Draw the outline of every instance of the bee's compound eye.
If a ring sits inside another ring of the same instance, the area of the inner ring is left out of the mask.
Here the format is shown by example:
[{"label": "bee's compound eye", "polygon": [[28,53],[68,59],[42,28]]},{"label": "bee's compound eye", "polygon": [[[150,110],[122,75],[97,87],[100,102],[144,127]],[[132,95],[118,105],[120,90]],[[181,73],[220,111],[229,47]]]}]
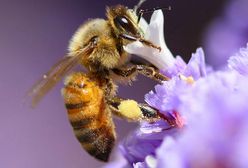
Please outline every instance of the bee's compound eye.
[{"label": "bee's compound eye", "polygon": [[120,17],[120,20],[122,24],[128,24],[128,20],[124,17]]},{"label": "bee's compound eye", "polygon": [[125,29],[129,26],[129,22],[128,21],[125,17],[119,16],[117,16],[114,20],[115,23],[117,27],[121,27]]},{"label": "bee's compound eye", "polygon": [[133,25],[129,20],[129,19],[123,16],[117,16],[116,18],[115,16],[114,22],[117,28],[121,29],[125,29],[124,30],[133,34],[137,34],[137,31]]}]

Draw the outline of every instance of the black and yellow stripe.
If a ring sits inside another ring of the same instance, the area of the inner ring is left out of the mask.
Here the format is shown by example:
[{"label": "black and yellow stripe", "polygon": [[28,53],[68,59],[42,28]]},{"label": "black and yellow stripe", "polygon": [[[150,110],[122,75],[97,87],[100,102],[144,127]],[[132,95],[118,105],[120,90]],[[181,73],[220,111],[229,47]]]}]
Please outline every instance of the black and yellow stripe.
[{"label": "black and yellow stripe", "polygon": [[65,106],[68,112],[68,117],[73,129],[75,135],[78,140],[85,150],[91,155],[100,160],[104,161],[108,161],[109,156],[114,145],[115,139],[115,134],[114,125],[112,120],[111,113],[108,106],[105,102],[104,91],[99,85],[97,81],[91,80],[85,74],[77,73],[70,76],[68,81],[66,81],[66,85],[62,91],[63,96],[65,101]]}]

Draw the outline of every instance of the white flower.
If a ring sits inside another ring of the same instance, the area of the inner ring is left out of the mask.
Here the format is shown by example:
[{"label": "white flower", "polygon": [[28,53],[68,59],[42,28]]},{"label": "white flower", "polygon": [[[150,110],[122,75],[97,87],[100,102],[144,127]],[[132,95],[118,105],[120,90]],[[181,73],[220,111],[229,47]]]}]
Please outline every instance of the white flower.
[{"label": "white flower", "polygon": [[126,46],[124,46],[124,48],[128,53],[133,54],[134,54],[143,58],[151,63],[158,68],[162,70],[167,68],[173,65],[175,59],[174,58],[172,54],[166,45],[164,38],[164,18],[162,10],[157,10],[155,11],[154,11],[151,17],[150,24],[148,25],[142,20],[141,19],[140,25],[141,27],[145,33],[145,39],[150,41],[154,44],[161,47],[161,52],[157,49],[147,46],[143,44],[139,41],[136,41]]}]

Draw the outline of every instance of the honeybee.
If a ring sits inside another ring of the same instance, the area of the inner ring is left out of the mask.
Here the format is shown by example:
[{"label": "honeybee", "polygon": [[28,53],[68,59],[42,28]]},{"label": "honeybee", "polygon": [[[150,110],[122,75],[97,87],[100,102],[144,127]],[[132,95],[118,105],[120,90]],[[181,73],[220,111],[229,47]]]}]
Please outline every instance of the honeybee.
[{"label": "honeybee", "polygon": [[[153,121],[160,118],[157,110],[148,106],[147,104],[138,104],[134,101],[120,98],[116,96],[117,87],[115,80],[117,76],[124,80],[129,81],[139,73],[161,82],[169,79],[157,71],[156,67],[144,65],[129,64],[128,59],[128,54],[124,51],[123,46],[137,40],[148,46],[160,50],[160,47],[155,45],[151,42],[144,39],[142,31],[138,24],[139,17],[136,15],[135,10],[129,9],[121,5],[112,7],[107,7],[106,11],[107,19],[93,19],[88,21],[78,28],[76,32],[73,36],[69,44],[68,54],[56,64],[44,75],[42,79],[35,84],[28,94],[32,99],[32,105],[36,106],[46,93],[52,89],[54,85],[74,67],[79,64],[84,66],[87,70],[87,73],[79,72],[73,73],[65,78],[64,87],[61,92],[63,97],[68,114],[69,120],[72,126],[76,137],[83,147],[89,154],[102,161],[108,161],[112,149],[116,138],[115,127],[112,118],[112,114],[131,121],[138,121],[142,120]],[[124,110],[120,106],[133,106],[132,111],[128,112]]]}]

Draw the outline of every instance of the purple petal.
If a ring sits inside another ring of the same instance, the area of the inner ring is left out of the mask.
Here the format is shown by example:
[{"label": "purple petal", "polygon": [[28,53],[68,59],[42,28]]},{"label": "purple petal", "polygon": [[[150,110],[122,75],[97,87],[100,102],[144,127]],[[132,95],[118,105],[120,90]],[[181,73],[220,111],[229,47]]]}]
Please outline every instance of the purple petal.
[{"label": "purple petal", "polygon": [[198,48],[196,51],[196,53],[192,54],[192,56],[188,64],[187,63],[187,68],[185,70],[183,74],[186,76],[191,76],[195,79],[194,80],[200,79],[198,78],[202,77],[206,76],[207,73],[206,72],[205,58],[204,53],[202,48]]},{"label": "purple petal", "polygon": [[248,43],[246,48],[241,48],[240,51],[233,56],[229,58],[228,63],[229,68],[235,70],[241,74],[244,75],[248,75]]},{"label": "purple petal", "polygon": [[178,130],[174,129],[166,130],[170,127],[165,121],[161,120],[160,121],[153,123],[149,123],[145,122],[141,123],[141,127],[134,132],[125,139],[122,143],[120,147],[120,149],[124,156],[128,161],[131,164],[139,162],[144,162],[146,156],[151,155],[155,156],[155,149],[160,146],[160,145],[162,141],[165,136],[175,136]]}]

